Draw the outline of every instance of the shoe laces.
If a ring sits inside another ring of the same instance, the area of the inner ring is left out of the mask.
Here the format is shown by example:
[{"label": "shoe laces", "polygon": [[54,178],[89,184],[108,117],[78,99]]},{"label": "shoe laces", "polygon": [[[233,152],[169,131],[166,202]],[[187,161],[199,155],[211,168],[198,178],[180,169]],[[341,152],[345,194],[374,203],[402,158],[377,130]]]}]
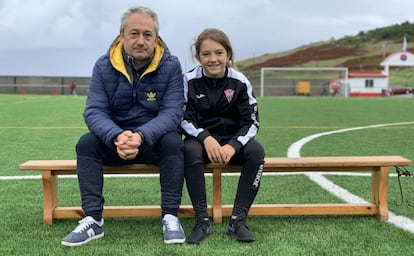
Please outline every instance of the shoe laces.
[{"label": "shoe laces", "polygon": [[209,221],[207,220],[198,220],[195,225],[193,229],[194,230],[200,229],[204,231],[206,231],[207,230],[209,225]]},{"label": "shoe laces", "polygon": [[177,217],[176,217],[172,215],[168,214],[164,216],[164,223],[167,229],[167,230],[172,231],[177,231],[181,230],[180,224]]},{"label": "shoe laces", "polygon": [[79,224],[73,231],[73,232],[78,233],[80,233],[88,229],[92,224],[96,223],[96,221],[91,217],[89,216],[84,218],[78,222]]},{"label": "shoe laces", "polygon": [[234,229],[235,230],[240,228],[241,227],[246,227],[244,228],[249,229],[247,225],[243,219],[238,218],[231,221],[232,222],[231,225]]}]

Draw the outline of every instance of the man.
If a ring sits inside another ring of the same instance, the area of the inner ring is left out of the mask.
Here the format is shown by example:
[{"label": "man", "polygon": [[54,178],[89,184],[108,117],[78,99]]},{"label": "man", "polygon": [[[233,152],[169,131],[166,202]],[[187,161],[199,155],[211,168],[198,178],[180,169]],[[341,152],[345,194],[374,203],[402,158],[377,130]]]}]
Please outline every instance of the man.
[{"label": "man", "polygon": [[68,88],[69,87],[70,92],[72,96],[76,96],[76,84],[74,80],[69,84]]},{"label": "man", "polygon": [[90,131],[81,137],[76,145],[77,159],[77,169],[82,205],[85,215],[76,228],[61,241],[62,245],[77,246],[104,236],[104,222],[102,216],[104,201],[102,194],[103,186],[103,165],[121,165],[137,163],[157,164],[160,169],[162,228],[165,243],[184,243],[185,236],[177,215],[181,199],[184,176],[183,155],[183,143],[178,129],[183,113],[183,82],[182,71],[177,57],[171,55],[166,45],[158,35],[159,25],[157,14],[147,7],[132,7],[121,16],[120,34],[113,42],[107,54],[98,59],[94,67],[84,113],[84,119]]}]

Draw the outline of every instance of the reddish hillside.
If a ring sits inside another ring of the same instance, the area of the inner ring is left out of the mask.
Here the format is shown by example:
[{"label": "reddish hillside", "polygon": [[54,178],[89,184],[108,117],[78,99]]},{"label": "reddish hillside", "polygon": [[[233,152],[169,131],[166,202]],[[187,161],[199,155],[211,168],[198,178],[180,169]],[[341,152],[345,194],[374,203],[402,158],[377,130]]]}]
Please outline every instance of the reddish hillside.
[{"label": "reddish hillside", "polygon": [[[407,38],[407,50],[412,52],[414,47],[414,24],[408,21],[403,23],[375,29],[367,31],[360,31],[356,36],[346,36],[340,39],[332,39],[306,45],[289,51],[274,53],[269,53],[250,59],[243,60],[236,63],[242,72],[246,74],[253,84],[260,84],[260,69],[263,67],[346,67],[350,71],[379,71],[383,70],[380,64],[384,59],[383,50],[385,50],[385,56],[394,52],[401,51],[402,47],[403,38]],[[401,68],[401,73],[390,77],[390,82],[397,84],[409,84],[414,78],[411,72]]]},{"label": "reddish hillside", "polygon": [[341,58],[345,56],[353,56],[358,55],[358,48],[344,48],[321,46],[310,47],[296,51],[291,54],[281,57],[266,60],[266,61],[252,65],[250,68],[271,67],[285,67],[302,65],[302,64],[313,61],[318,61],[336,59]]},{"label": "reddish hillside", "polygon": [[[349,45],[345,47],[341,47],[339,43],[324,43],[326,44],[313,45],[296,50],[291,51],[278,57],[270,57],[260,62],[256,61],[252,61],[250,65],[248,61],[239,66],[240,70],[246,74],[253,83],[259,83],[260,79],[260,67],[315,67],[319,66],[330,67],[347,67],[351,71],[355,70],[376,71],[382,70],[382,67],[379,65],[383,59],[378,50],[376,53],[369,53],[369,49],[362,50],[358,47]],[[321,65],[317,63],[321,61]]]}]

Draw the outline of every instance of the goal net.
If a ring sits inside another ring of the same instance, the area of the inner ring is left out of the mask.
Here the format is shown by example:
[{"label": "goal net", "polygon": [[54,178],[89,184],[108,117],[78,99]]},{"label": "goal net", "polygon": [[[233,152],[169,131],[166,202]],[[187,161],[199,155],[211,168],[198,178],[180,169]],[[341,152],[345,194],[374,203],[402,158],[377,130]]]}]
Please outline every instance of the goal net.
[{"label": "goal net", "polygon": [[288,68],[266,67],[261,68],[260,81],[260,97],[269,96],[293,96],[297,95],[316,96],[336,96],[349,97],[348,79],[348,68],[306,68],[296,67]]}]

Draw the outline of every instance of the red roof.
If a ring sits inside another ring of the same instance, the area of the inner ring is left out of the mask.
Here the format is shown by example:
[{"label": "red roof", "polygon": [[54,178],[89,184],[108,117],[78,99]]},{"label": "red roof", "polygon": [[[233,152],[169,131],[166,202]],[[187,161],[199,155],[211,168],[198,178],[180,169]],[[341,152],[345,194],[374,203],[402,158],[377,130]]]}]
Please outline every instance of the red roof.
[{"label": "red roof", "polygon": [[348,73],[348,78],[366,77],[376,77],[385,78],[386,76],[381,72],[377,72],[373,71],[369,72],[359,71],[352,71]]}]

